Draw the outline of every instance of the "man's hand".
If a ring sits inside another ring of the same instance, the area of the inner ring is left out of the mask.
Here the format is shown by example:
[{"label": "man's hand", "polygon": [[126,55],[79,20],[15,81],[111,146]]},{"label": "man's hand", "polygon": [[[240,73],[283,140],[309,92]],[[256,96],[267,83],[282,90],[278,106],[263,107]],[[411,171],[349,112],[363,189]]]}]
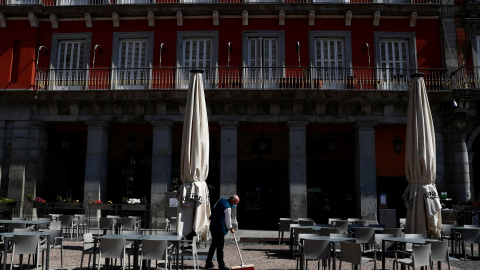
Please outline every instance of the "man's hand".
[{"label": "man's hand", "polygon": [[235,229],[233,228],[231,228],[230,231],[233,235],[235,233]]}]

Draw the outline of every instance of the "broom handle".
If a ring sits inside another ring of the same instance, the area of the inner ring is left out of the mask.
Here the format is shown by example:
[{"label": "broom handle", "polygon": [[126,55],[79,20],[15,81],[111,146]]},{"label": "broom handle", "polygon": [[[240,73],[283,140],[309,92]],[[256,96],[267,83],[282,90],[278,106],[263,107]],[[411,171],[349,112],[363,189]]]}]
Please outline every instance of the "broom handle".
[{"label": "broom handle", "polygon": [[237,241],[235,234],[234,232],[233,234],[234,238],[237,248],[241,261],[241,267],[244,267],[245,266],[243,260],[242,255],[241,255],[239,247]]}]

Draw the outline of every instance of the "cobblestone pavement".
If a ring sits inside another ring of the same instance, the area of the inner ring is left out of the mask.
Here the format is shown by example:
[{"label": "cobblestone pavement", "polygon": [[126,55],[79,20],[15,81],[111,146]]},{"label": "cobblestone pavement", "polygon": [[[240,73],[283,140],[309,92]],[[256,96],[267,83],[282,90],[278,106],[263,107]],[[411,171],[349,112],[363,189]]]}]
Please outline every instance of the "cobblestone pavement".
[{"label": "cobblestone pavement", "polygon": [[[240,243],[240,248],[242,255],[244,264],[254,264],[254,269],[259,270],[290,269],[296,269],[296,262],[289,251],[289,247],[285,244],[279,245],[272,242],[260,242],[256,243]],[[79,270],[82,246],[82,241],[76,240],[64,240],[64,266],[60,268],[60,251],[56,249],[51,251],[50,260],[50,269],[58,269]],[[229,266],[235,266],[241,264],[237,249],[234,243],[229,242],[225,248],[226,264]],[[451,262],[451,269],[454,270],[462,269],[467,270],[476,270],[480,269],[480,260],[472,260],[467,257],[467,261],[459,260],[461,261]],[[193,262],[189,260],[185,262],[185,269],[193,269]],[[362,264],[362,269],[373,269],[373,263]],[[392,269],[392,260],[387,258],[387,269]],[[309,269],[316,269],[317,263],[312,261],[309,265]],[[351,269],[350,265],[343,264],[342,269]],[[15,264],[15,269],[18,269],[18,258],[16,255]],[[88,256],[86,256],[84,262],[84,267],[86,267],[88,260]],[[475,248],[474,256],[478,256],[478,248]],[[377,268],[381,269],[381,262],[377,261]],[[200,264],[201,270],[205,262],[201,259]],[[442,264],[442,269],[448,269],[447,264]],[[10,262],[10,255],[9,253],[7,262]],[[159,267],[163,268],[163,264],[159,264]],[[339,269],[337,260],[337,269]],[[213,263],[217,266],[216,262]]]}]

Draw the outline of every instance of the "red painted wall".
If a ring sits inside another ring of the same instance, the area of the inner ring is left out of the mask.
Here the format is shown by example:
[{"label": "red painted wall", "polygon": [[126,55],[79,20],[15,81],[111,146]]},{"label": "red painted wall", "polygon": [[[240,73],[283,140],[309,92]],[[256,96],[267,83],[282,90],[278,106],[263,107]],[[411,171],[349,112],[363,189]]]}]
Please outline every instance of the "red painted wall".
[{"label": "red painted wall", "polygon": [[[377,31],[400,32],[415,32],[418,67],[423,68],[442,68],[441,43],[439,20],[433,19],[418,19],[415,27],[410,27],[408,18],[396,19],[381,19],[379,27],[374,27],[371,18],[352,18],[352,26],[345,26],[343,18],[317,18],[314,26],[308,26],[308,18],[286,18],[284,26],[278,26],[278,18],[250,18],[247,26],[243,26],[241,18],[220,19],[220,26],[213,26],[212,18],[200,19],[191,19],[185,17],[183,26],[177,26],[177,19],[167,19],[155,20],[155,27],[149,27],[146,19],[138,20],[120,20],[120,27],[114,28],[111,20],[99,21],[93,21],[93,28],[87,28],[84,21],[60,21],[58,29],[52,29],[49,21],[40,21],[40,28],[31,28],[28,20],[14,21],[8,21],[6,28],[0,28],[0,36],[2,40],[0,44],[0,89],[28,89],[33,85],[34,63],[38,46],[43,45],[47,47],[50,53],[52,33],[75,33],[92,32],[92,37],[90,66],[93,58],[93,49],[96,44],[100,44],[104,53],[100,55],[97,51],[95,67],[111,67],[113,32],[154,31],[154,41],[153,66],[157,67],[159,63],[159,52],[161,43],[165,43],[165,49],[162,55],[162,67],[176,67],[176,40],[178,31],[219,31],[218,58],[219,66],[227,66],[227,43],[231,41],[231,66],[242,66],[242,31],[254,31],[261,30],[285,32],[285,66],[298,66],[296,43],[300,41],[301,66],[309,66],[308,31],[350,31],[352,40],[352,59],[354,67],[368,67],[368,56],[361,53],[365,43],[370,43],[371,62],[373,67],[375,62],[373,32]],[[10,82],[10,75],[13,40],[20,40],[22,45],[18,82]],[[49,68],[51,53],[46,57],[42,52],[39,62],[39,68]]]}]

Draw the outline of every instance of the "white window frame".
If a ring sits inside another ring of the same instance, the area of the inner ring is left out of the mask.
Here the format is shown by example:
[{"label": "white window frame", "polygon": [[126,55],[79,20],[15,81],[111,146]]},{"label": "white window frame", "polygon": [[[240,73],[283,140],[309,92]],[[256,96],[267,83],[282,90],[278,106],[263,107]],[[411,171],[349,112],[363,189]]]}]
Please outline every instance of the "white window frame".
[{"label": "white window frame", "polygon": [[[374,32],[375,56],[375,65],[377,69],[377,88],[385,90],[406,90],[410,87],[408,83],[411,73],[415,73],[417,69],[417,60],[416,37],[414,32]],[[389,74],[389,70],[383,70],[381,64],[381,49],[380,42],[383,40],[405,40],[408,47],[407,54],[408,52],[406,71],[400,71],[402,77],[398,79],[397,74]]]},{"label": "white window frame", "polygon": [[[50,64],[49,83],[48,88],[51,90],[83,90],[88,89],[89,67],[91,44],[91,33],[57,33],[52,35],[51,55],[50,60]],[[70,40],[85,40],[85,47],[83,63],[84,67],[84,72],[76,70],[77,71],[71,71],[76,74],[67,74],[67,76],[71,75],[80,76],[84,76],[84,82],[76,82],[69,84],[65,84],[61,80],[60,83],[57,82],[57,78],[63,75],[57,74],[57,63],[58,57],[59,43],[63,41],[68,41]]]},{"label": "white window frame", "polygon": [[[285,31],[243,31],[242,47],[243,47],[242,55],[243,63],[243,87],[249,89],[268,89],[279,88],[280,78],[284,77],[285,57]],[[255,38],[274,38],[278,39],[277,58],[277,65],[276,70],[272,70],[276,75],[268,80],[264,80],[261,78],[258,80],[249,78],[249,75],[253,67],[248,66],[249,61],[250,57],[249,52],[249,40]]]},{"label": "white window frame", "polygon": [[[218,65],[218,49],[219,31],[204,31],[200,32],[194,31],[179,31],[177,34],[177,53],[176,51],[177,59],[177,82],[176,87],[180,89],[187,89],[189,81],[190,75],[189,68],[183,66],[185,58],[184,55],[184,39],[211,39],[210,63],[210,67],[205,68],[204,73],[205,89],[209,89],[214,88],[218,83],[217,69]],[[197,67],[201,70],[203,68]]]},{"label": "white window frame", "polygon": [[[353,76],[352,65],[352,58],[351,31],[309,31],[309,45],[310,73],[313,79],[322,79],[322,89],[336,89],[345,88],[348,77]],[[318,70],[316,55],[316,39],[322,39],[343,40],[344,51],[343,52],[343,69],[333,69],[329,71],[329,67],[321,67],[320,73]]]},{"label": "white window frame", "polygon": [[[112,80],[111,89],[147,89],[151,87],[153,53],[154,37],[154,32],[113,32],[112,59]],[[117,80],[118,65],[120,48],[120,44],[123,39],[147,39],[147,45],[145,63],[145,78],[138,80],[134,82],[123,84],[119,84]]]}]

